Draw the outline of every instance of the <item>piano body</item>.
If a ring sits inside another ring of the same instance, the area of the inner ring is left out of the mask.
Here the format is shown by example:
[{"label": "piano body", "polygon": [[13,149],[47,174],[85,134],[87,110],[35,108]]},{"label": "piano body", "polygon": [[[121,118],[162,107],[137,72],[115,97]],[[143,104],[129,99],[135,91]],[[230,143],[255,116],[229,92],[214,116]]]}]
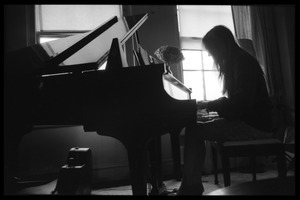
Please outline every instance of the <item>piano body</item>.
[{"label": "piano body", "polygon": [[[119,19],[115,17],[103,25],[90,32],[46,43],[25,48],[11,54],[5,58],[4,107],[4,120],[5,146],[16,146],[23,136],[38,125],[49,125],[53,126],[70,125],[83,125],[85,132],[95,131],[99,134],[114,137],[124,144],[127,150],[132,181],[132,187],[133,195],[146,195],[147,191],[145,178],[146,162],[146,151],[149,147],[149,143],[158,136],[175,131],[196,123],[196,101],[190,98],[190,90],[170,74],[166,73],[164,64],[152,64],[144,66],[127,66],[123,45],[149,16],[148,15],[132,16]],[[9,148],[5,148],[6,154],[12,154]],[[105,70],[100,68],[105,62],[107,62]]]}]

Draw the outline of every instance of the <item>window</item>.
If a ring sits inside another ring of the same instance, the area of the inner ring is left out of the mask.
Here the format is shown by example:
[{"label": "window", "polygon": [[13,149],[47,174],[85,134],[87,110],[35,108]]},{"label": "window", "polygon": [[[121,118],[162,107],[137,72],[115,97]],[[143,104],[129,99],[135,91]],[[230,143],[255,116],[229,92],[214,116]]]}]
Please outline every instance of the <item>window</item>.
[{"label": "window", "polygon": [[37,43],[41,43],[65,37],[87,32],[93,29],[112,17],[113,15],[118,17],[122,16],[122,7],[119,5],[35,5],[36,33]]},{"label": "window", "polygon": [[[49,45],[45,45],[49,52],[54,55],[58,52],[60,52],[78,40],[90,31],[102,24],[114,16],[121,17],[122,15],[122,5],[35,5],[36,35],[36,39],[37,43],[42,43],[51,41],[70,36],[78,35],[78,37],[73,37],[57,44],[52,43],[51,48]],[[92,62],[98,61],[101,49],[97,51],[78,51],[75,56],[70,57],[59,65],[68,65]],[[98,69],[104,69],[106,65],[105,61]],[[111,45],[108,40],[105,45]],[[92,47],[87,46],[88,49],[92,49]]]},{"label": "window", "polygon": [[183,79],[186,86],[192,89],[192,98],[199,100],[212,100],[221,97],[223,84],[219,78],[219,73],[216,69],[212,58],[202,46],[202,38],[206,33],[208,31],[216,25],[220,25],[221,24],[227,26],[234,34],[233,20],[231,10],[231,6],[207,6],[197,5],[189,6],[181,5],[177,7],[180,38],[182,52],[185,58],[183,62]]}]

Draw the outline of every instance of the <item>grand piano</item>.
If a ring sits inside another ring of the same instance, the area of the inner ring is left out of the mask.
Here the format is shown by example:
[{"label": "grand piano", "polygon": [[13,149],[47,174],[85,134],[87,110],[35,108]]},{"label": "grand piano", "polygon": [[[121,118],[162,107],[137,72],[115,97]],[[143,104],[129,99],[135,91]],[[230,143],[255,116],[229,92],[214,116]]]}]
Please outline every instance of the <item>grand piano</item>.
[{"label": "grand piano", "polygon": [[191,91],[186,87],[171,74],[167,73],[164,64],[153,64],[142,66],[127,66],[125,43],[147,19],[148,14],[120,18],[114,17],[90,32],[28,47],[11,53],[5,57],[4,78],[4,139],[6,160],[10,160],[22,137],[36,127],[46,126],[83,125],[85,132],[96,132],[100,135],[110,136],[119,140],[127,148],[133,195],[147,195],[146,178],[146,153],[152,141],[164,134],[175,132],[196,123],[196,101],[192,99],[190,95]]}]

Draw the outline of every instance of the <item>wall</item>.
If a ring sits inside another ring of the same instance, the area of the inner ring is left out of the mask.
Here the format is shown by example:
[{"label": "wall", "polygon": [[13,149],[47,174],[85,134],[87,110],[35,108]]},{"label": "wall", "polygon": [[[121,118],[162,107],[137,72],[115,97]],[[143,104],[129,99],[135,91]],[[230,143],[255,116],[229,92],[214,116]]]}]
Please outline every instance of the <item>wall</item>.
[{"label": "wall", "polygon": [[[177,18],[177,10],[175,5],[124,5],[123,8],[124,15],[135,15],[139,14],[148,13],[149,17],[147,21],[138,29],[138,34],[141,46],[146,49],[149,54],[156,58],[154,51],[160,47],[166,45],[172,46],[180,48],[180,44],[178,27]],[[182,70],[180,67],[172,68],[173,75],[178,79],[182,81]]]},{"label": "wall", "polygon": [[27,29],[26,25],[27,7],[23,5],[5,5],[4,10],[4,41],[4,53],[8,52],[27,46]]},{"label": "wall", "polygon": [[124,146],[117,140],[111,137],[103,136],[98,135],[96,132],[84,132],[82,125],[73,127],[54,128],[46,129],[38,129],[31,132],[23,137],[20,147],[20,173],[21,177],[33,178],[50,174],[56,174],[66,162],[69,151],[72,147],[87,147],[91,149],[93,161],[93,175],[95,182],[107,180],[120,179],[128,176],[129,168],[128,170],[127,154]]}]

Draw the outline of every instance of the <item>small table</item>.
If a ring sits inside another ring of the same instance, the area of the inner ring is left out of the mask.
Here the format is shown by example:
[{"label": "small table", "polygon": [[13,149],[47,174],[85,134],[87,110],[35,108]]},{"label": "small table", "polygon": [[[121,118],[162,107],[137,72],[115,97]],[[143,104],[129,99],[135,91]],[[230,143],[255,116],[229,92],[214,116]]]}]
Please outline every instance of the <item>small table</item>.
[{"label": "small table", "polygon": [[207,194],[205,195],[295,195],[295,177],[293,176],[289,176],[285,178],[274,178],[270,179],[260,180],[253,182],[248,182],[240,184],[230,186],[219,189],[218,189]]}]

